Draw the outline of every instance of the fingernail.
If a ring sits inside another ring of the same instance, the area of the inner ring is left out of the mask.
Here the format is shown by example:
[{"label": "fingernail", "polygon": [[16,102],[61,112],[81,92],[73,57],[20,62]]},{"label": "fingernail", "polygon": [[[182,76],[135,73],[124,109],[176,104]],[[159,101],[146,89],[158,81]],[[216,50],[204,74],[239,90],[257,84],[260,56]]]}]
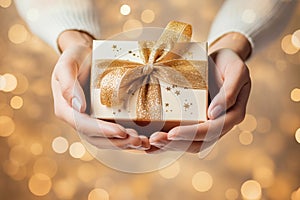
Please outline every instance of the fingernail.
[{"label": "fingernail", "polygon": [[130,135],[133,136],[138,136],[138,134],[136,130],[132,129],[125,129],[125,132]]},{"label": "fingernail", "polygon": [[154,141],[153,140],[158,138],[159,132],[157,132],[153,133],[150,137],[150,141]]},{"label": "fingernail", "polygon": [[182,140],[185,138],[181,136],[177,136],[174,134],[170,135],[168,135],[168,139],[171,140]]},{"label": "fingernail", "polygon": [[115,125],[117,126],[109,126],[108,128],[113,134],[114,132],[113,137],[116,138],[123,139],[128,137],[128,136],[127,132],[125,128],[119,125]]},{"label": "fingernail", "polygon": [[218,117],[224,110],[220,105],[217,105],[215,108],[214,107],[210,113],[211,117],[214,119]]},{"label": "fingernail", "polygon": [[160,142],[154,142],[152,143],[150,142],[151,145],[156,147],[161,148],[165,146],[165,144]]},{"label": "fingernail", "polygon": [[136,149],[141,147],[141,145],[135,146],[131,144],[128,144],[127,147]]},{"label": "fingernail", "polygon": [[150,148],[151,147],[146,147],[142,146],[136,149],[144,151],[146,150],[149,150]]},{"label": "fingernail", "polygon": [[77,97],[73,97],[75,98],[72,98],[72,107],[79,112],[81,111],[81,108],[82,106]]},{"label": "fingernail", "polygon": [[127,133],[126,129],[122,126],[120,125],[118,125],[118,127],[122,132]]}]

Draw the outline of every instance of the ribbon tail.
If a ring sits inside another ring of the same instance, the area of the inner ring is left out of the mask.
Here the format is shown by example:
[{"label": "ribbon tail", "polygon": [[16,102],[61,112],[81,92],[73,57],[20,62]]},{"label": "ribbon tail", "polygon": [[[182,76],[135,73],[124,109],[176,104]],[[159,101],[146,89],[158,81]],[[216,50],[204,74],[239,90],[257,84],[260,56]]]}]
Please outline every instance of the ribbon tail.
[{"label": "ribbon tail", "polygon": [[143,84],[139,90],[138,97],[137,107],[136,112],[138,121],[139,120],[144,120],[148,121],[155,120],[161,120],[162,118],[162,105],[161,92],[161,88],[159,84],[158,79],[149,77],[149,80],[148,80]]}]

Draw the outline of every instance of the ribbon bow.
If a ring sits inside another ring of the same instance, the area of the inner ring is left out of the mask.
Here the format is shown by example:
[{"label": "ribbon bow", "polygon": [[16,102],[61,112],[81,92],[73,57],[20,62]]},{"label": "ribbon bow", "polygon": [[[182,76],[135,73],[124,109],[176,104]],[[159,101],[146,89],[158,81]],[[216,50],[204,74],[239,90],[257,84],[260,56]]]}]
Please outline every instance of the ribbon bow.
[{"label": "ribbon bow", "polygon": [[191,25],[179,22],[171,21],[167,26],[160,37],[156,42],[145,41],[139,43],[140,56],[142,57],[143,63],[138,63],[125,60],[98,60],[95,66],[101,69],[105,69],[103,73],[99,76],[97,84],[101,91],[100,100],[102,104],[110,107],[122,104],[128,100],[130,95],[138,91],[138,95],[136,109],[137,120],[147,121],[152,120],[158,120],[162,119],[162,104],[160,80],[172,85],[175,85],[186,88],[199,89],[207,89],[207,84],[204,78],[201,74],[206,67],[205,61],[191,61],[181,58],[177,55],[171,52],[177,43],[186,42],[190,42],[192,33],[192,29]]}]

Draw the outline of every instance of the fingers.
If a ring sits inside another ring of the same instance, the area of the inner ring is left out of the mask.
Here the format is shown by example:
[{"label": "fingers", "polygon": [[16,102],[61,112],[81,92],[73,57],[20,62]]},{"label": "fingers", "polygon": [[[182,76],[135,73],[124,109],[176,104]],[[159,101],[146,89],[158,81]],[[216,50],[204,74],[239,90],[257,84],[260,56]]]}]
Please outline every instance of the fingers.
[{"label": "fingers", "polygon": [[183,151],[192,153],[196,153],[200,152],[201,149],[202,151],[202,146],[207,143],[200,141],[179,141],[169,140],[168,138],[168,134],[164,132],[158,132],[153,134],[153,137],[150,137],[150,144],[159,149],[153,149],[152,147],[152,150],[147,152],[154,153],[156,153],[156,151],[160,151],[158,152],[165,151]]},{"label": "fingers", "polygon": [[228,110],[228,112],[214,120],[209,120],[203,123],[195,125],[187,126],[182,126],[176,127],[170,130],[167,136],[167,140],[173,140],[180,141],[178,140],[197,141],[204,141],[208,142],[216,140],[222,136],[231,129],[235,125],[241,122],[244,118],[246,111],[246,107],[250,92],[251,88],[251,82],[249,82],[243,86],[237,99],[235,104],[232,108]]},{"label": "fingers", "polygon": [[224,82],[219,92],[214,98],[211,103],[208,109],[208,117],[211,119],[215,119],[223,113],[234,105],[242,87],[250,81],[249,75],[249,71],[246,65],[240,60],[237,60],[230,65],[232,66],[227,67],[226,66]]},{"label": "fingers", "polygon": [[85,135],[84,136],[87,141],[91,144],[101,149],[127,149],[131,149],[146,150],[150,148],[150,144],[147,139],[146,141],[144,137],[145,136],[138,136],[137,132],[135,130],[131,129],[127,129],[128,137],[124,139],[113,138],[93,137],[89,137]]},{"label": "fingers", "polygon": [[71,107],[66,101],[61,94],[60,89],[59,83],[55,80],[52,82],[52,86],[54,101],[55,114],[61,119],[70,124],[73,128],[82,133],[88,136],[107,137],[111,137],[126,138],[127,136],[126,129],[121,126],[116,124],[103,121],[92,118],[86,114],[78,112]]}]

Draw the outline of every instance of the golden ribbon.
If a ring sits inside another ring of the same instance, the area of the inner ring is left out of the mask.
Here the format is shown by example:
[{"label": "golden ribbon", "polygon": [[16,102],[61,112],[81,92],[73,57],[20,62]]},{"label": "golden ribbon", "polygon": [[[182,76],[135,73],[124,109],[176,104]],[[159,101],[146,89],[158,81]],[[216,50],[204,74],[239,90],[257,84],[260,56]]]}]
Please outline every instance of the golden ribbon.
[{"label": "golden ribbon", "polygon": [[140,54],[144,63],[139,63],[123,60],[97,60],[95,66],[105,71],[98,77],[97,87],[101,88],[100,97],[101,104],[111,107],[122,104],[128,100],[130,95],[138,90],[138,96],[136,113],[137,115],[137,120],[160,120],[162,117],[162,105],[160,80],[172,85],[176,85],[180,87],[196,89],[207,89],[206,74],[207,63],[199,60],[195,61],[191,61],[180,58],[177,54],[171,52],[177,43],[186,42],[190,42],[192,33],[192,29],[191,25],[175,21],[171,21],[167,26],[160,37],[156,42],[139,42],[139,47]]}]

